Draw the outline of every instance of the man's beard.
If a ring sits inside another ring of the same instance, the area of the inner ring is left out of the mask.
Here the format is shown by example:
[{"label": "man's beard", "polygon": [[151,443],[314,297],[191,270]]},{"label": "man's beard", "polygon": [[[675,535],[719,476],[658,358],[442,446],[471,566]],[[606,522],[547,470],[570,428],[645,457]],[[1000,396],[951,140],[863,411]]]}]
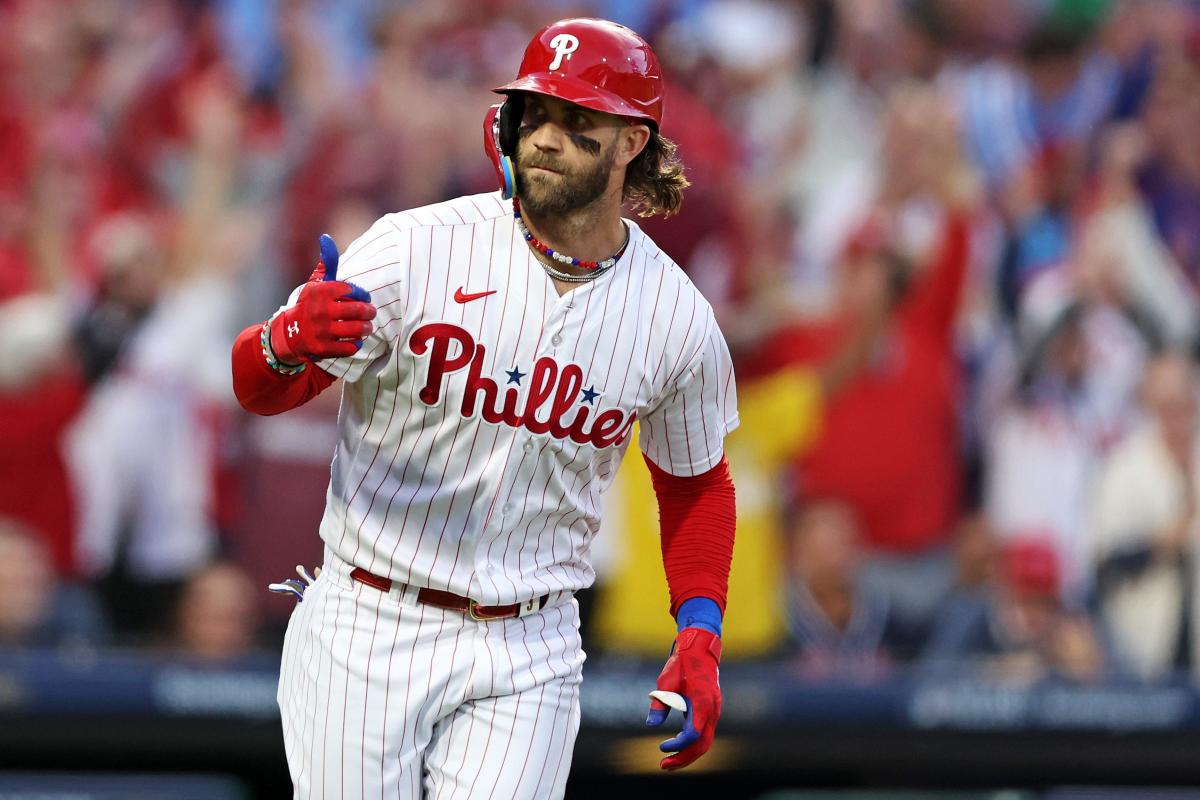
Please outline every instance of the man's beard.
[{"label": "man's beard", "polygon": [[[516,188],[522,207],[535,214],[562,216],[586,207],[602,196],[608,187],[610,173],[615,159],[615,141],[603,154],[595,158],[591,167],[578,172],[566,171],[562,164],[546,158],[535,150],[519,160],[516,172]],[[558,179],[540,173],[528,174],[529,167],[540,166],[557,171],[559,175]]]}]

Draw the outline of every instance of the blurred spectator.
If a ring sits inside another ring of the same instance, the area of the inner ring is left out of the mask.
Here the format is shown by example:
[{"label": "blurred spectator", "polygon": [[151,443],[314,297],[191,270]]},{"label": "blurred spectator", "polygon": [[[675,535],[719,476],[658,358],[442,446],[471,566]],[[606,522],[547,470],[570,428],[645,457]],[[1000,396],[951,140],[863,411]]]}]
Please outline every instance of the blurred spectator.
[{"label": "blurred spectator", "polygon": [[[847,247],[841,266],[837,317],[816,329],[810,359],[823,362],[846,338],[858,336],[864,325],[873,332],[865,365],[828,404],[822,433],[811,453],[800,461],[799,495],[845,499],[861,521],[869,553],[863,576],[890,597],[895,612],[915,627],[927,622],[949,581],[949,558],[944,546],[958,513],[962,468],[959,455],[958,408],[962,375],[954,349],[953,327],[960,301],[968,256],[968,215],[975,203],[973,173],[962,160],[944,101],[927,88],[914,88],[894,95],[887,153],[888,172],[878,208]],[[932,209],[935,236],[903,237],[903,219],[919,205]],[[767,346],[796,350],[801,337],[778,336]]]},{"label": "blurred spectator", "polygon": [[792,279],[801,309],[812,316],[827,313],[836,302],[838,265],[846,240],[852,236],[890,176],[887,147],[898,143],[895,125],[889,131],[888,120],[896,121],[892,90],[912,78],[934,81],[942,68],[942,58],[929,48],[922,57],[924,23],[939,25],[934,3],[906,4],[851,0],[830,4],[829,42],[819,43],[830,52],[796,82],[803,91],[803,102],[794,124],[794,144],[792,153],[777,153],[777,171],[786,181],[785,196],[797,219]]},{"label": "blurred spectator", "polygon": [[[1191,21],[1174,10],[1176,26],[1168,32],[1172,38],[1160,51],[1156,64],[1156,73],[1140,117],[1147,139],[1146,160],[1138,165],[1137,183],[1144,196],[1163,246],[1194,288],[1200,288],[1200,192],[1200,147],[1196,147],[1196,132],[1200,127],[1200,95],[1194,90],[1200,77],[1200,14],[1193,6]],[[1164,9],[1164,14],[1172,14],[1172,9]]]},{"label": "blurred spectator", "polygon": [[11,518],[0,517],[0,602],[0,646],[41,647],[54,647],[103,644],[107,639],[106,624],[95,602],[86,591],[78,587],[62,583],[56,578],[50,552],[34,533]]},{"label": "blurred spectator", "polygon": [[996,583],[1000,548],[1000,544],[986,516],[977,512],[966,516],[959,522],[953,543],[954,567],[954,582],[951,591],[962,594],[974,594],[987,591]]},{"label": "blurred spectator", "polygon": [[957,625],[965,609],[986,608],[991,602],[996,586],[1002,583],[1002,546],[986,515],[977,511],[964,516],[958,523],[952,544],[953,562],[953,582],[931,626],[931,641],[945,635],[944,631]]},{"label": "blurred spectator", "polygon": [[98,279],[94,297],[76,327],[75,337],[80,365],[88,384],[96,384],[109,374],[132,337],[154,307],[160,294],[166,271],[166,238],[160,226],[146,214],[127,212],[109,215],[97,225],[90,238],[88,254],[96,266]]},{"label": "blurred spectator", "polygon": [[19,519],[35,530],[52,552],[57,573],[68,579],[75,574],[75,543],[76,511],[62,450],[63,434],[83,403],[85,387],[71,342],[67,248],[68,221],[63,217],[59,192],[67,188],[61,180],[59,158],[48,153],[31,188],[28,228],[20,231],[24,240],[6,242],[0,222],[0,341],[6,343],[0,355],[0,466],[0,513]]},{"label": "blurred spectator", "polygon": [[1143,127],[1133,122],[1111,127],[1098,141],[1100,160],[1097,171],[1094,206],[1081,222],[1073,264],[1081,293],[1095,302],[1122,309],[1142,327],[1148,339],[1180,347],[1192,347],[1196,341],[1199,313],[1196,289],[1155,230],[1146,201],[1138,188],[1136,174],[1149,157],[1147,137]]},{"label": "blurred spectator", "polygon": [[1131,317],[1113,306],[1084,302],[1074,291],[1062,270],[1043,274],[1024,299],[1014,347],[1016,363],[998,366],[999,358],[991,366],[1006,375],[984,393],[995,408],[985,413],[986,451],[985,508],[1002,540],[1034,528],[1047,533],[1056,548],[1063,573],[1062,590],[1069,603],[1079,605],[1086,595],[1089,575],[1087,521],[1088,492],[1097,462],[1130,425],[1131,403],[1138,373],[1150,343]]},{"label": "blurred spectator", "polygon": [[70,91],[83,66],[82,53],[66,8],[25,2],[0,9],[0,26],[12,34],[10,46],[0,59],[0,265],[0,341],[6,343],[0,356],[0,499],[0,513],[25,521],[49,546],[59,575],[70,578],[75,572],[74,554],[76,511],[61,450],[64,431],[83,403],[84,387],[70,340],[75,232],[86,225],[85,208],[94,194],[94,162],[89,161],[96,144],[96,126]]},{"label": "blurred spectator", "polygon": [[[983,171],[990,185],[1003,187],[1032,168],[1055,169],[1057,178],[1070,180],[1069,170],[1077,169],[1086,140],[1111,110],[1118,85],[1117,65],[1092,35],[1096,26],[1051,15],[1043,16],[1024,40],[1017,62],[1002,58],[987,61],[968,71],[959,87],[965,134],[973,160]],[[1066,190],[1068,186],[1056,181],[1056,187]]]},{"label": "blurred spectator", "polygon": [[1004,546],[997,583],[992,591],[982,594],[960,594],[943,608],[924,656],[927,669],[952,670],[968,666],[982,669],[985,676],[1000,680],[1031,683],[1049,676],[1085,682],[1103,677],[1107,668],[1106,656],[1087,616],[1066,610],[1060,598],[1061,569],[1055,547],[1043,538],[1033,535],[1016,538]]},{"label": "blurred spectator", "polygon": [[1147,364],[1140,398],[1147,416],[1142,425],[1111,453],[1104,464],[1091,499],[1096,585],[1101,616],[1111,636],[1116,654],[1133,673],[1147,679],[1162,678],[1177,669],[1194,671],[1199,655],[1196,632],[1196,543],[1200,533],[1200,519],[1197,515],[1197,460],[1200,455],[1200,429],[1197,424],[1197,379],[1195,366],[1182,354],[1168,352]]},{"label": "blurred spectator", "polygon": [[104,579],[114,623],[137,636],[162,625],[162,609],[169,607],[185,576],[210,558],[217,546],[215,481],[219,464],[217,448],[224,415],[230,407],[228,338],[234,328],[235,277],[246,262],[247,221],[254,216],[229,207],[242,114],[239,98],[215,75],[193,87],[184,104],[191,152],[189,187],[169,237],[156,236],[147,219],[127,215],[108,219],[97,231],[103,268],[102,292],[81,336],[97,383],[69,438],[68,452],[80,500],[79,564],[87,576]]},{"label": "blurred spectator", "polygon": [[814,502],[795,514],[789,522],[786,597],[791,650],[796,653],[800,672],[807,677],[820,680],[843,679],[869,679],[887,674],[891,661],[889,648],[897,637],[887,598],[860,581],[861,553],[860,530],[851,510],[845,505],[829,502]]},{"label": "blurred spectator", "polygon": [[[1140,100],[1136,88],[1144,59],[1137,54],[1144,40],[1119,28],[1138,29],[1127,21],[1129,7],[1171,4],[1122,4],[1123,11],[1105,28],[1103,3],[1085,11],[1068,3],[1055,3],[1039,18],[1022,46],[1022,57],[1015,64],[1004,58],[993,59],[967,71],[955,87],[973,159],[988,177],[994,203],[1008,237],[997,257],[999,304],[1013,318],[1023,295],[1039,274],[1078,259],[1081,223],[1085,222],[1097,151],[1107,132],[1104,124],[1111,116],[1127,116]],[[1122,283],[1133,301],[1147,301],[1146,290],[1164,286],[1161,268],[1139,270],[1119,265],[1114,285]],[[1159,290],[1157,298],[1169,307],[1168,325],[1175,333],[1189,312]],[[1137,245],[1113,248],[1126,259],[1149,253],[1141,239]],[[1101,171],[1108,171],[1108,153],[1103,153]]]},{"label": "blurred spectator", "polygon": [[176,654],[209,662],[228,664],[257,652],[260,618],[259,591],[245,570],[231,563],[219,561],[202,568],[188,579],[181,593],[175,619],[174,648]]}]

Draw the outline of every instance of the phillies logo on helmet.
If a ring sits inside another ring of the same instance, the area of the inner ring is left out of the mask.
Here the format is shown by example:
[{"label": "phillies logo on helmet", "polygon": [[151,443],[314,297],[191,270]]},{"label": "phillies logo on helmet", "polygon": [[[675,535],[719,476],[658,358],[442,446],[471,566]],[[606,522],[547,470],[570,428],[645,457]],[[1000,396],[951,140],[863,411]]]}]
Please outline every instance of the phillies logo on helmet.
[{"label": "phillies logo on helmet", "polygon": [[550,42],[550,46],[556,53],[555,57],[549,65],[548,69],[552,71],[558,69],[561,65],[564,57],[569,61],[571,54],[578,50],[579,42],[577,37],[568,33],[559,33],[552,38]]}]

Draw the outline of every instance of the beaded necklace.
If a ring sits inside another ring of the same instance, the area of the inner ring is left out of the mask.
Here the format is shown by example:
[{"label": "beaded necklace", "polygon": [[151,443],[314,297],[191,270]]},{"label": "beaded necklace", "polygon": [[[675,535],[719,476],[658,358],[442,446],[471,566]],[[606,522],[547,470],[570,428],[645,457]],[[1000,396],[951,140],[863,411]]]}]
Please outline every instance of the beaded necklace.
[{"label": "beaded necklace", "polygon": [[625,239],[621,246],[611,257],[599,262],[583,260],[571,257],[556,251],[542,243],[529,231],[521,216],[519,200],[515,195],[513,199],[514,218],[521,235],[533,249],[543,255],[561,263],[582,268],[588,270],[590,274],[578,275],[561,271],[551,265],[539,260],[543,268],[551,277],[565,282],[580,283],[591,281],[610,269],[619,261],[630,241],[628,225],[625,226]]}]

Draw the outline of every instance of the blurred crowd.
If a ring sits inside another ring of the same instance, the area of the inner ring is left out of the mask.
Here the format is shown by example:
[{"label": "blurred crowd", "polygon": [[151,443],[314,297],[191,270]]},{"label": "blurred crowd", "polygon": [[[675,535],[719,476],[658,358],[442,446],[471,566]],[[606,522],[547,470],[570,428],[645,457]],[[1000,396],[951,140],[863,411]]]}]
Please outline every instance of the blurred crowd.
[{"label": "blurred crowd", "polygon": [[[1200,419],[1200,2],[1192,0],[317,0],[0,0],[0,198],[0,646],[148,646],[222,664],[277,644],[283,603],[262,589],[301,562],[320,563],[316,526],[328,474],[335,396],[274,420],[253,419],[238,410],[229,387],[229,348],[236,331],[268,314],[312,270],[321,231],[346,246],[383,213],[495,188],[482,147],[481,118],[536,29],[563,16],[603,16],[632,26],[654,43],[668,77],[664,134],[677,142],[691,183],[680,215],[643,225],[711,300],[736,359],[743,429],[729,441],[740,510],[730,615],[737,610],[739,574],[765,564],[756,617],[779,620],[746,654],[784,656],[811,679],[884,677],[896,669],[975,669],[1014,680],[1163,680],[1200,671]],[[598,540],[599,597],[621,579]],[[588,649],[621,650],[615,634]]]}]

